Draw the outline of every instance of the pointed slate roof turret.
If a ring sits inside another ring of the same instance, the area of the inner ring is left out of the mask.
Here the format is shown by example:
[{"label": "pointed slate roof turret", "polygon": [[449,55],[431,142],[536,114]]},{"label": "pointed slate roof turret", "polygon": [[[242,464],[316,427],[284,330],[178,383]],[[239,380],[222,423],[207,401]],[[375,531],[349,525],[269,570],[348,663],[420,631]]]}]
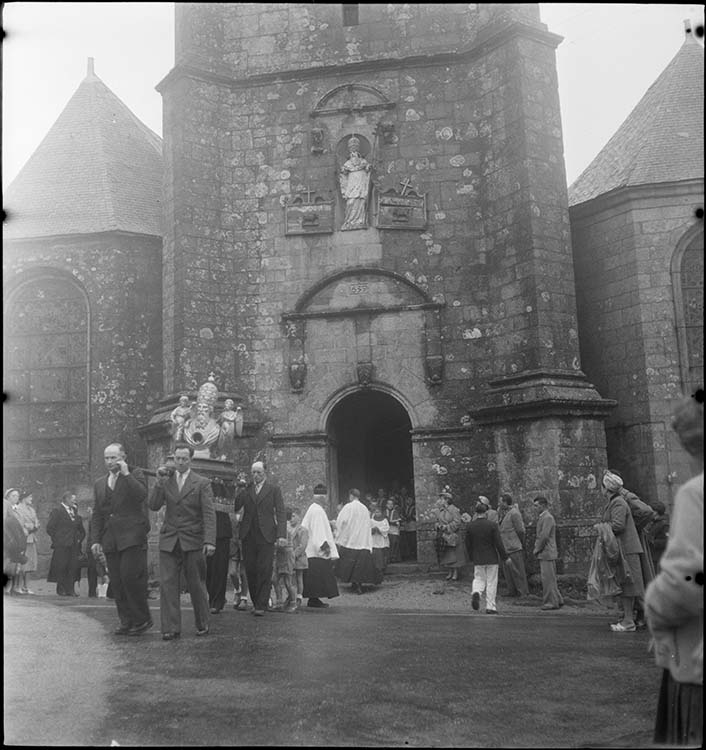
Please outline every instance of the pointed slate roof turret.
[{"label": "pointed slate roof turret", "polygon": [[161,200],[163,167],[161,138],[142,123],[114,93],[95,75],[93,58],[89,58],[87,74],[42,142],[7,189],[4,201],[7,218],[5,238],[19,238],[121,231],[162,236]]},{"label": "pointed slate roof turret", "polygon": [[704,50],[694,37],[690,22],[685,21],[686,39],[678,52],[606,145],[569,188],[569,205],[574,206],[619,188],[704,178]]}]

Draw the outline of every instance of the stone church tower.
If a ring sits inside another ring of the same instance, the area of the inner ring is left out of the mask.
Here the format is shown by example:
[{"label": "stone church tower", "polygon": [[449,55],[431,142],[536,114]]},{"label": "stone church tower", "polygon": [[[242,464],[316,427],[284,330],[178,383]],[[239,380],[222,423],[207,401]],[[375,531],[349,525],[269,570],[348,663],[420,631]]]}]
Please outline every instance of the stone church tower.
[{"label": "stone church tower", "polygon": [[213,372],[219,391],[240,397],[246,422],[236,461],[242,469],[260,452],[289,502],[305,502],[317,481],[329,485],[332,513],[351,485],[364,490],[399,483],[413,490],[417,503],[419,559],[434,559],[427,511],[445,484],[465,508],[478,496],[511,492],[524,510],[539,492],[549,496],[562,531],[563,560],[569,569],[586,557],[599,500],[598,482],[606,461],[604,419],[614,403],[602,399],[583,374],[580,360],[554,49],[561,39],[547,31],[534,4],[234,4],[180,3],[176,5],[176,66],[158,86],[164,101],[163,401],[145,430],[154,463],[166,451],[168,415],[182,392],[192,393]]}]

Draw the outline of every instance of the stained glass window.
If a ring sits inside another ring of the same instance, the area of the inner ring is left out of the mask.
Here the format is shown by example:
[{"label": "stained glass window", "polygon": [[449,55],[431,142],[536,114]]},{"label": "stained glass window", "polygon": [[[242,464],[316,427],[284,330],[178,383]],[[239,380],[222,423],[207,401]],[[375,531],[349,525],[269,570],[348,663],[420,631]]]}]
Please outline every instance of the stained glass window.
[{"label": "stained glass window", "polygon": [[7,396],[4,412],[5,424],[4,437],[6,461],[69,460],[88,460],[87,424],[88,420],[88,308],[85,296],[79,287],[70,280],[56,277],[44,277],[29,281],[15,290],[10,296],[4,319],[5,377],[5,392]]}]

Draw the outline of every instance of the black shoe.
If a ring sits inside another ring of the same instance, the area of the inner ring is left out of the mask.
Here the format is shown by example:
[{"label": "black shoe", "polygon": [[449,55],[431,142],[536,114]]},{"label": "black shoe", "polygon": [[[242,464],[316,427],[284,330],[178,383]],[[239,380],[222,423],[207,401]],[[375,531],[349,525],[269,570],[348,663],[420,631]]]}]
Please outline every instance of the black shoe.
[{"label": "black shoe", "polygon": [[163,633],[162,636],[162,640],[165,641],[169,641],[177,639],[181,638],[180,637],[180,633],[178,632],[170,632],[168,633]]},{"label": "black shoe", "polygon": [[308,607],[319,608],[328,608],[330,604],[323,602],[317,598],[309,598],[307,604]]},{"label": "black shoe", "polygon": [[133,636],[139,635],[153,627],[153,621],[150,619],[138,625],[133,627],[128,631],[128,635]]},{"label": "black shoe", "polygon": [[211,614],[220,614],[221,610],[220,608],[211,608],[210,611]]},{"label": "black shoe", "polygon": [[477,591],[472,594],[472,607],[475,611],[479,610],[480,600],[480,595]]},{"label": "black shoe", "polygon": [[131,627],[126,625],[121,625],[114,629],[113,633],[116,635],[126,635],[130,633]]},{"label": "black shoe", "polygon": [[207,628],[197,629],[196,634],[198,636],[205,636],[209,634],[210,629],[207,625]]},{"label": "black shoe", "polygon": [[486,609],[486,614],[491,615],[496,615],[498,614],[497,610],[490,609]]}]

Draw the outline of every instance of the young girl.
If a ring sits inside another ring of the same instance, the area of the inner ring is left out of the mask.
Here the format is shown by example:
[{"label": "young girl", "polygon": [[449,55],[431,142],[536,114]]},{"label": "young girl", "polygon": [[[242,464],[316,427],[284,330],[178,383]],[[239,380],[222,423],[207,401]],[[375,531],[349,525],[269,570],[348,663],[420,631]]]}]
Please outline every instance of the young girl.
[{"label": "young girl", "polygon": [[[287,612],[297,612],[296,596],[297,592],[293,584],[295,555],[294,551],[292,518],[295,512],[291,507],[286,507],[287,527],[287,545],[282,547],[276,547],[275,560],[277,605],[273,608]],[[285,599],[285,590],[287,595]]]},{"label": "young girl", "polygon": [[[303,600],[303,578],[304,570],[308,569],[308,561],[306,553],[306,549],[308,542],[308,530],[301,526],[301,516],[299,511],[294,509],[291,516],[291,526],[294,551],[294,570],[296,578],[296,609],[300,608]],[[288,521],[288,532],[290,524]]]}]

